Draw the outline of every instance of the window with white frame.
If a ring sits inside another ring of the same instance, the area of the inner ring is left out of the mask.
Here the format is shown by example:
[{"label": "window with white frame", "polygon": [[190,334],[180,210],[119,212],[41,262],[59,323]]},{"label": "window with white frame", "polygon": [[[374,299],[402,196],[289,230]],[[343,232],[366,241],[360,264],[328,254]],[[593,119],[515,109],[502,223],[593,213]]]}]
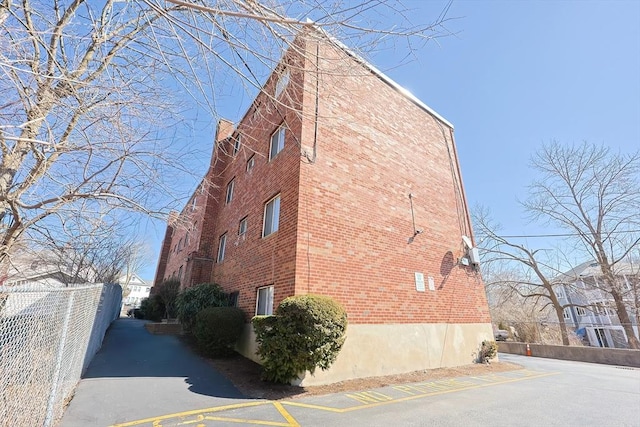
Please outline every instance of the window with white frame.
[{"label": "window with white frame", "polygon": [[277,98],[284,90],[289,83],[290,79],[290,71],[287,67],[281,71],[281,72],[275,88],[275,97]]},{"label": "window with white frame", "polygon": [[218,251],[217,262],[220,263],[224,260],[226,244],[226,233],[220,237]]},{"label": "window with white frame", "polygon": [[284,124],[281,124],[276,131],[272,134],[270,142],[269,160],[271,161],[279,152],[283,150],[285,142],[285,130],[286,128]]},{"label": "window with white frame", "polygon": [[568,307],[563,309],[563,318],[569,320],[567,319],[571,319],[570,308],[569,309]]},{"label": "window with white frame", "polygon": [[194,194],[194,196],[191,203],[191,210],[192,212],[196,210],[196,207],[197,199]]},{"label": "window with white frame", "polygon": [[576,307],[576,311],[579,316],[586,316],[587,314],[586,310],[584,308],[580,307]]},{"label": "window with white frame", "polygon": [[227,186],[225,203],[228,204],[232,201],[233,197],[234,187],[235,179],[232,179],[228,184]]},{"label": "window with white frame", "polygon": [[238,235],[241,236],[245,234],[247,230],[247,218],[249,217],[245,217],[240,220],[239,225],[238,231]]},{"label": "window with white frame", "polygon": [[241,145],[241,136],[239,135],[238,134],[234,140],[233,152],[233,156],[234,156],[239,152]]},{"label": "window with white frame", "polygon": [[277,195],[265,204],[264,217],[263,230],[262,237],[265,237],[277,231],[279,227],[280,196],[281,195]]},{"label": "window with white frame", "polygon": [[262,287],[257,289],[256,306],[256,315],[272,315],[273,313],[274,285]]},{"label": "window with white frame", "polygon": [[249,172],[254,168],[255,164],[255,155],[252,155],[247,162],[246,171]]},{"label": "window with white frame", "polygon": [[557,298],[565,298],[566,295],[564,290],[561,286],[554,288],[555,295],[556,293]]}]

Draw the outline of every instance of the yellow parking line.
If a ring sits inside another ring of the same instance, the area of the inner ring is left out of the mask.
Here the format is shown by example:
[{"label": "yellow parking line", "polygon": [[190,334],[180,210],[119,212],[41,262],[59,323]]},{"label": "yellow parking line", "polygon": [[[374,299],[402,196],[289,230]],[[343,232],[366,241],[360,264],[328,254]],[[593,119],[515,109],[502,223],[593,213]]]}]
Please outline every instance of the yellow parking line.
[{"label": "yellow parking line", "polygon": [[[393,389],[411,394],[397,399],[375,391],[366,391],[344,395],[365,404],[342,408],[335,408],[321,405],[301,403],[292,401],[262,401],[246,402],[198,410],[187,411],[129,422],[111,425],[110,427],[127,427],[150,423],[154,426],[160,427],[163,420],[198,416],[191,420],[185,420],[177,425],[185,425],[197,423],[204,420],[233,422],[238,423],[288,427],[300,427],[300,425],[290,413],[285,409],[284,405],[325,411],[337,413],[343,413],[413,400],[426,397],[510,383],[560,374],[558,371],[549,373],[534,374],[495,381],[496,375],[483,378],[490,381],[478,384],[462,385],[469,382],[457,382],[458,387],[413,395],[413,391],[419,391],[419,384],[409,384]],[[287,423],[272,421],[236,418],[230,418],[207,415],[212,413],[235,409],[239,409],[258,406],[272,404]],[[406,388],[412,388],[410,393]],[[483,379],[478,377],[470,377],[477,379]],[[203,425],[199,423],[196,427]]]},{"label": "yellow parking line", "polygon": [[278,410],[278,411],[288,422],[290,427],[300,427],[299,423],[290,415],[282,405],[281,403],[277,402],[273,402],[274,407]]},{"label": "yellow parking line", "polygon": [[271,426],[288,427],[292,424],[286,423],[269,421],[246,419],[235,418],[219,417],[210,417],[209,416],[205,417],[206,420],[217,421],[231,422],[247,424],[253,424]]},{"label": "yellow parking line", "polygon": [[156,423],[163,420],[200,414],[214,412],[218,412],[233,409],[243,408],[269,404],[269,401],[259,401],[255,402],[246,402],[204,409],[187,411],[166,415],[128,422],[116,424],[109,427],[125,427],[134,426],[147,423]]},{"label": "yellow parking line", "polygon": [[425,397],[439,395],[461,391],[515,382],[544,377],[558,374],[558,372],[547,373],[518,378],[508,379],[498,382],[492,382],[463,387],[420,394],[408,396],[396,399],[376,402],[344,408],[335,408],[317,405],[286,401],[281,402],[284,405],[294,406],[311,409],[315,409],[339,413],[344,413],[352,411],[392,404],[416,399]]}]

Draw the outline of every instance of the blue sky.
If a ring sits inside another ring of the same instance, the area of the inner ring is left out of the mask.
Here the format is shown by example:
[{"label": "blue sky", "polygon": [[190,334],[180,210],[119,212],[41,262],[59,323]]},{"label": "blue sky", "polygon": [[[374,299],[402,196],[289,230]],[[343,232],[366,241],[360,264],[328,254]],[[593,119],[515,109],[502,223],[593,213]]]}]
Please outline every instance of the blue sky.
[{"label": "blue sky", "polygon": [[[555,139],[567,143],[578,143],[584,140],[604,144],[622,152],[640,150],[640,1],[454,1],[449,11],[447,28],[455,34],[430,43],[414,53],[414,61],[398,67],[407,53],[401,50],[381,50],[369,58],[372,63],[454,124],[457,147],[469,206],[481,204],[491,209],[494,218],[502,224],[503,234],[543,234],[550,231],[536,224],[529,224],[517,200],[526,198],[526,186],[535,177],[528,167],[529,158],[541,144]],[[148,223],[146,238],[153,251],[149,266],[140,272],[143,278],[153,279],[165,225],[158,220]],[[405,5],[414,10],[411,15],[416,22],[431,22],[446,2],[406,1]],[[204,118],[193,130],[205,150],[210,150],[214,121]],[[230,119],[237,120],[251,101],[251,96],[244,96],[241,105],[229,106]]]}]

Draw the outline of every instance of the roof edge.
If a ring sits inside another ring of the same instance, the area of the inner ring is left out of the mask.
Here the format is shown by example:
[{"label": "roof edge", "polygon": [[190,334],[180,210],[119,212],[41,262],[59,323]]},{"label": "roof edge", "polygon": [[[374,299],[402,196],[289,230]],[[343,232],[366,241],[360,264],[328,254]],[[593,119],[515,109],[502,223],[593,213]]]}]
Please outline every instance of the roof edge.
[{"label": "roof edge", "polygon": [[454,129],[454,125],[414,95],[408,90],[396,82],[376,67],[336,38],[327,33],[325,30],[319,27],[311,20],[307,18],[307,23],[314,24],[312,27],[342,50],[370,71],[413,103],[452,129]]}]

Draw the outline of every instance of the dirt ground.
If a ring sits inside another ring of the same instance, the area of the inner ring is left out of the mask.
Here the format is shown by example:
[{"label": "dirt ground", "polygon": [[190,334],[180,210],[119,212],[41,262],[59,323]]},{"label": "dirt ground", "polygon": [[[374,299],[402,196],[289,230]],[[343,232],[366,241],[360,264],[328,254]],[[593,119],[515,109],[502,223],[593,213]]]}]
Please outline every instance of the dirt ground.
[{"label": "dirt ground", "polygon": [[245,395],[252,398],[262,398],[272,400],[296,398],[343,392],[368,390],[387,386],[436,380],[440,379],[484,374],[522,369],[520,365],[504,362],[496,362],[489,364],[475,364],[452,368],[442,368],[430,370],[417,371],[405,374],[349,380],[328,385],[318,386],[302,387],[269,383],[261,380],[261,366],[237,354],[233,357],[221,359],[209,359],[210,363],[221,373],[225,376]]}]

